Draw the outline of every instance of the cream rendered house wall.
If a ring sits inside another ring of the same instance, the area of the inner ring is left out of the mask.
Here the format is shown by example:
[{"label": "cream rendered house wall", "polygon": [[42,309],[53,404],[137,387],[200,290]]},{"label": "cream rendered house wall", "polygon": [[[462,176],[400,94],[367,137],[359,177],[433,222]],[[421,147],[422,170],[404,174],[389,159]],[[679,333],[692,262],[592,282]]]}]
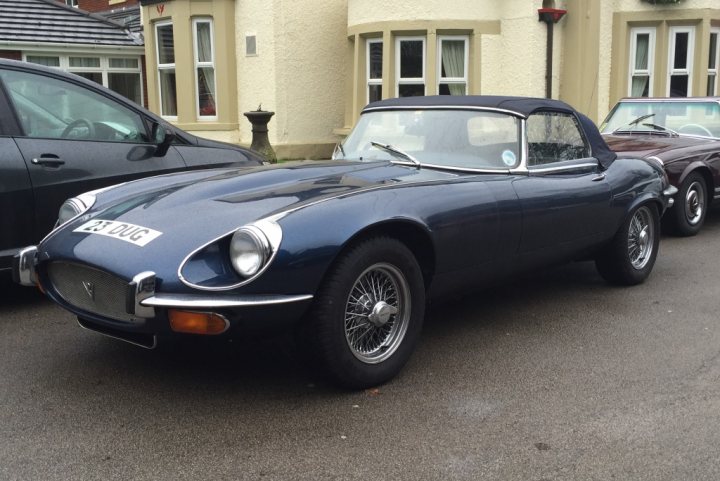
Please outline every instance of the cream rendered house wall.
[{"label": "cream rendered house wall", "polygon": [[[279,158],[328,157],[339,138],[332,131],[343,124],[345,99],[347,44],[347,0],[245,0],[236,3],[236,32],[239,112],[244,112],[257,109],[261,102],[263,109],[277,112],[269,124],[269,139]],[[245,56],[245,38],[247,34],[255,34],[257,41],[257,56]],[[243,117],[240,122],[240,142],[249,144],[252,138],[250,125]]]},{"label": "cream rendered house wall", "polygon": [[[401,31],[404,24],[417,26],[419,21],[430,21],[432,28],[442,28],[444,22],[453,26],[458,21],[471,22],[500,22],[499,34],[481,34],[480,52],[474,52],[474,61],[480,60],[480,88],[470,92],[476,94],[494,94],[528,96],[545,96],[545,69],[547,29],[545,23],[539,21],[537,10],[543,6],[542,0],[476,0],[472,1],[462,0],[395,0],[391,2],[384,0],[348,0],[348,31],[361,31],[364,25],[374,25],[390,24],[393,30]],[[554,54],[553,97],[557,97],[559,90],[559,74],[562,63],[562,52],[560,48],[563,34],[562,23],[555,27],[554,42]]]}]

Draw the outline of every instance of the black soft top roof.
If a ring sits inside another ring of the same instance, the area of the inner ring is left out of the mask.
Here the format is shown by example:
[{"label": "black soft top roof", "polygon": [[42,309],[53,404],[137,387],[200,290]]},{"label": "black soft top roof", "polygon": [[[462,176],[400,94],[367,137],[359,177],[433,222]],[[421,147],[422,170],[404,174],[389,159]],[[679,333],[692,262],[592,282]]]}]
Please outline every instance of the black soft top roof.
[{"label": "black soft top roof", "polygon": [[485,96],[479,95],[459,96],[437,95],[435,96],[427,96],[392,98],[371,103],[363,109],[363,113],[377,109],[440,107],[463,108],[490,108],[506,110],[526,118],[534,112],[547,110],[571,114],[576,116],[582,128],[591,147],[592,154],[605,169],[614,161],[617,156],[607,145],[595,125],[590,119],[562,101],[552,99],[528,97],[504,96]]}]

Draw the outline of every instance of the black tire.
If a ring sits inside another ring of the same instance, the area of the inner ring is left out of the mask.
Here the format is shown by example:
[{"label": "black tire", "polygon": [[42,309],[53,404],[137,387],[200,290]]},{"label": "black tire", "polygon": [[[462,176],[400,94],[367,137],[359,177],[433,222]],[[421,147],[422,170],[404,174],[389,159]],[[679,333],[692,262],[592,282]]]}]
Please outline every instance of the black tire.
[{"label": "black tire", "polygon": [[[407,362],[417,342],[422,325],[425,307],[425,288],[420,267],[410,250],[398,240],[385,237],[374,237],[360,242],[343,253],[330,270],[316,295],[313,305],[302,324],[299,339],[299,350],[311,349],[306,354],[332,383],[349,389],[361,389],[379,385],[394,377]],[[378,288],[362,283],[371,279]]]},{"label": "black tire", "polygon": [[699,172],[691,172],[685,179],[680,187],[677,195],[675,204],[664,217],[669,224],[670,230],[673,233],[680,236],[694,236],[699,232],[703,225],[708,206],[707,186],[703,177]]},{"label": "black tire", "polygon": [[660,236],[660,222],[657,208],[650,204],[644,204],[635,208],[629,215],[610,243],[600,254],[596,259],[596,266],[601,276],[609,283],[620,285],[633,285],[641,283],[648,277],[654,265],[658,252]]}]

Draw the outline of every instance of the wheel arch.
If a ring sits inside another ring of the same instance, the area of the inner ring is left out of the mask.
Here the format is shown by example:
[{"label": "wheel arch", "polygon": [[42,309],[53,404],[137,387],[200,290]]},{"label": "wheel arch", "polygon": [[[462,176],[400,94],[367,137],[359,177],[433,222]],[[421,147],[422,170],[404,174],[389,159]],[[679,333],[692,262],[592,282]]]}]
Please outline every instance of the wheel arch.
[{"label": "wheel arch", "polygon": [[700,174],[705,182],[706,188],[706,193],[708,197],[708,204],[713,200],[715,184],[710,168],[702,162],[696,161],[687,166],[678,180],[678,190],[680,187],[691,174],[696,173]]},{"label": "wheel arch", "polygon": [[646,192],[645,194],[636,197],[628,206],[626,210],[624,219],[627,219],[639,206],[647,204],[651,205],[655,207],[659,216],[662,216],[664,207],[663,200],[656,196]]},{"label": "wheel arch", "polygon": [[405,245],[412,253],[420,266],[426,291],[430,285],[435,272],[436,259],[435,246],[427,228],[410,219],[391,219],[367,226],[348,238],[338,251],[332,264],[350,247],[369,238],[385,236],[397,239]]}]

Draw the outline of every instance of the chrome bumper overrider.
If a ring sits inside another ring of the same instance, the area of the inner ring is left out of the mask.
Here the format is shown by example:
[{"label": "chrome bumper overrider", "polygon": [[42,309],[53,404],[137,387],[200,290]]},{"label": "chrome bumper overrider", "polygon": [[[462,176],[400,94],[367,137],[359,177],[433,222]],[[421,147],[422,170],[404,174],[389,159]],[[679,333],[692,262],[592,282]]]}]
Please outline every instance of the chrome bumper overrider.
[{"label": "chrome bumper overrider", "polygon": [[37,250],[36,246],[29,246],[19,251],[13,258],[13,281],[25,286],[37,286],[37,277],[35,267]]},{"label": "chrome bumper overrider", "polygon": [[675,186],[669,185],[663,192],[663,196],[666,197],[667,201],[667,206],[668,208],[673,206],[675,200],[673,196],[678,192],[678,190]]}]

